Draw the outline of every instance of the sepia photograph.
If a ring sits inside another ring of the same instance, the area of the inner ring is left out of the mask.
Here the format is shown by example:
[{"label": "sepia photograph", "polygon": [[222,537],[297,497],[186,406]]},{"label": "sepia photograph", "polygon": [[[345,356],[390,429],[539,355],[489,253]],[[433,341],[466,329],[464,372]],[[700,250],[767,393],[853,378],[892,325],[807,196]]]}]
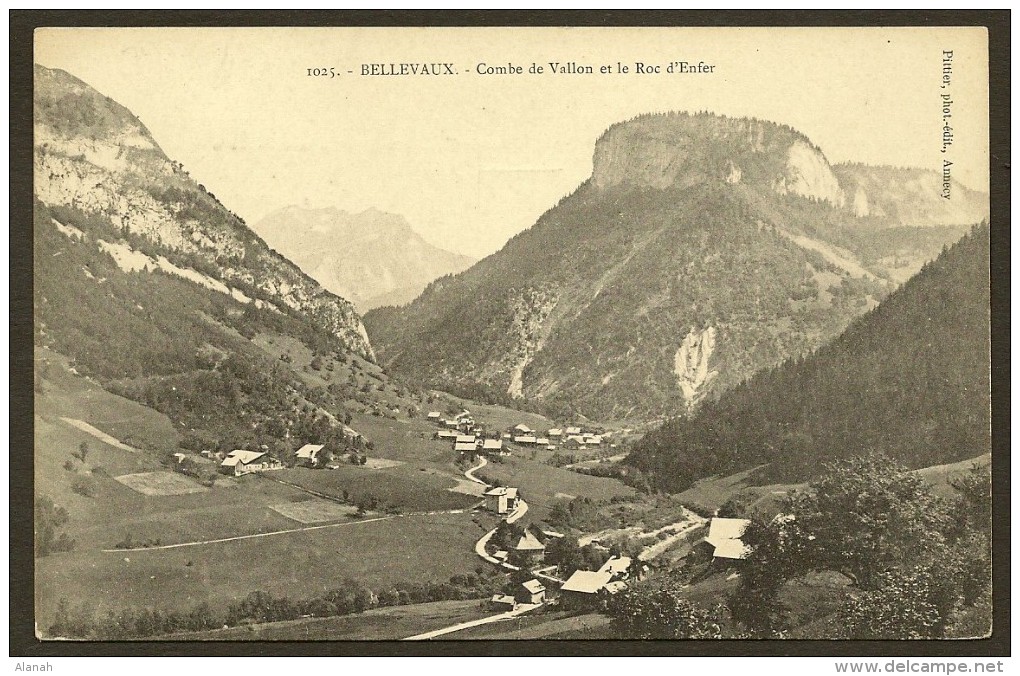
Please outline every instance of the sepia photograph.
[{"label": "sepia photograph", "polygon": [[985,27],[411,27],[56,27],[35,29],[32,48],[32,272],[34,628],[44,642],[511,641],[936,641],[986,639],[993,633],[992,545],[991,242],[998,224],[990,223],[989,40]]}]

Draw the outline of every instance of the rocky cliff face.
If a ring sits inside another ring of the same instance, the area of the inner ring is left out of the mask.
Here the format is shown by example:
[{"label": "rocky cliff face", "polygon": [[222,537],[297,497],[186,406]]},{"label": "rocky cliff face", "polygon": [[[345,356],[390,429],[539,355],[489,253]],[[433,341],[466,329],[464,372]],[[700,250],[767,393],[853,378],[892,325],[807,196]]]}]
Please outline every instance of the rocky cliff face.
[{"label": "rocky cliff face", "polygon": [[303,270],[329,290],[352,301],[361,312],[385,305],[402,305],[411,301],[432,281],[445,275],[458,273],[468,268],[476,260],[432,246],[416,233],[402,216],[371,209],[354,214],[331,208],[315,209],[290,206],[270,214],[251,227],[272,247],[299,265]]},{"label": "rocky cliff face", "polygon": [[847,201],[845,195],[825,156],[804,137],[790,128],[757,120],[735,119],[709,115],[670,114],[641,117],[612,127],[596,142],[592,182],[600,189],[623,186],[663,189],[708,181],[721,181],[729,184],[749,183],[768,187],[780,195],[791,193],[840,207]]},{"label": "rocky cliff face", "polygon": [[674,368],[688,413],[692,412],[708,393],[711,382],[719,373],[711,369],[711,362],[716,344],[716,329],[710,326],[702,330],[693,330],[686,335],[678,348],[674,358]]},{"label": "rocky cliff face", "polygon": [[[918,192],[889,185],[913,185],[909,171],[865,180],[865,173],[831,166],[820,149],[795,130],[775,123],[710,115],[669,114],[644,116],[612,126],[596,142],[591,178],[498,252],[459,275],[436,281],[408,307],[370,312],[365,319],[382,361],[397,372],[438,386],[461,385],[476,392],[487,387],[494,397],[526,397],[595,417],[651,418],[696,408],[761,370],[810,352],[831,339],[965,231],[946,222],[946,213],[911,206]],[[553,302],[522,301],[521,289],[548,289]]]},{"label": "rocky cliff face", "polygon": [[101,218],[126,235],[134,236],[136,249],[154,259],[162,255],[182,268],[203,267],[203,274],[229,286],[246,288],[271,305],[303,312],[361,356],[375,358],[359,316],[350,302],[330,293],[287,260],[273,251],[178,164],[167,158],[145,127],[126,109],[65,72],[35,66],[35,138],[34,181],[36,198],[46,205],[71,208],[89,217]]},{"label": "rocky cliff face", "polygon": [[943,175],[933,170],[852,164],[841,164],[833,167],[833,171],[846,193],[854,196],[852,205],[855,215],[862,217],[870,216],[880,221],[901,226],[931,227],[936,226],[967,226],[988,218],[989,210],[988,195],[968,188],[952,179],[948,200],[943,195]]}]

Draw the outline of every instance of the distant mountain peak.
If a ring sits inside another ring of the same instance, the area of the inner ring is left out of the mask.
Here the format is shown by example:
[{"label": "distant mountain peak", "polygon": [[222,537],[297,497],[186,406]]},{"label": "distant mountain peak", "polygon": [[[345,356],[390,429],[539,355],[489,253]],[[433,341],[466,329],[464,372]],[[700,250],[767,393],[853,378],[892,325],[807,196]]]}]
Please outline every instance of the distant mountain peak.
[{"label": "distant mountain peak", "polygon": [[380,210],[373,207],[354,213],[333,207],[312,208],[293,205],[275,211],[252,226],[270,245],[288,257],[327,288],[352,300],[363,311],[386,305],[401,305],[413,300],[432,280],[467,269],[476,260],[432,246],[415,231],[404,216]]}]

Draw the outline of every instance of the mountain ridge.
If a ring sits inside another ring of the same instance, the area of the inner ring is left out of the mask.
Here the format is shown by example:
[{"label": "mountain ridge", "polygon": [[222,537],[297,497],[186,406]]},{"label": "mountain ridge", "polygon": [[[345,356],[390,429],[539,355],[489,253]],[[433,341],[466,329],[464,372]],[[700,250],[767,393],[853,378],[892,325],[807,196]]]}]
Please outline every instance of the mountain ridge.
[{"label": "mountain ridge", "polygon": [[144,125],[127,109],[67,72],[35,65],[34,130],[35,134],[34,187],[37,199],[49,207],[68,207],[90,218],[101,218],[113,227],[104,234],[114,239],[132,235],[133,248],[156,260],[161,255],[181,267],[200,272],[279,309],[302,312],[361,355],[373,360],[375,356],[361,320],[350,302],[328,292],[289,261],[267,248],[266,243],[188,174],[180,164],[167,158]]},{"label": "mountain ridge", "polygon": [[[382,361],[399,375],[501,401],[539,400],[588,417],[653,419],[689,407],[690,402],[714,397],[757,371],[819,347],[967,230],[966,226],[943,222],[943,214],[929,213],[922,228],[886,215],[854,213],[854,203],[819,149],[792,128],[764,121],[678,113],[641,116],[612,126],[596,142],[592,176],[494,254],[462,273],[433,283],[408,308],[367,312],[365,322]],[[713,349],[701,375],[682,373],[681,345],[710,328],[715,330]],[[470,331],[450,330],[464,316],[474,320]]]},{"label": "mountain ridge", "polygon": [[401,305],[411,301],[435,278],[462,271],[473,264],[475,259],[441,249],[425,241],[402,216],[370,208],[356,214],[332,207],[314,209],[291,205],[270,213],[252,226],[271,246],[292,260],[329,290],[351,300],[362,311],[385,305]]}]

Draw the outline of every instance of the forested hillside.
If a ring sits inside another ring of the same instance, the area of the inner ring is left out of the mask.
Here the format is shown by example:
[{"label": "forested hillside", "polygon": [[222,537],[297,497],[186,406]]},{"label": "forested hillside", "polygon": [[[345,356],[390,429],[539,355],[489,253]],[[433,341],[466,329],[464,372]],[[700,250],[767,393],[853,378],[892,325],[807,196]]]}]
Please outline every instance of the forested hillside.
[{"label": "forested hillside", "polygon": [[[978,220],[960,225],[957,212],[927,210],[921,223],[853,207],[877,188],[854,183],[849,194],[819,149],[794,129],[765,121],[678,113],[644,116],[612,126],[595,144],[593,176],[498,252],[461,274],[435,281],[413,304],[401,309],[383,308],[365,315],[366,326],[383,363],[406,378],[494,399],[539,400],[562,410],[597,418],[653,419],[695,408],[759,371],[811,351],[832,338]],[[876,198],[888,212],[900,197],[913,198],[908,182],[932,172],[912,172],[899,192],[887,185]]]},{"label": "forested hillside", "polygon": [[703,406],[693,418],[677,417],[639,441],[627,462],[652,474],[654,484],[665,491],[681,491],[699,478],[768,464],[757,478],[761,483],[802,481],[815,475],[823,462],[852,457],[871,451],[880,452],[913,469],[985,454],[990,449],[989,226],[981,224],[874,309],[852,323],[842,335],[809,356],[763,372]]}]

